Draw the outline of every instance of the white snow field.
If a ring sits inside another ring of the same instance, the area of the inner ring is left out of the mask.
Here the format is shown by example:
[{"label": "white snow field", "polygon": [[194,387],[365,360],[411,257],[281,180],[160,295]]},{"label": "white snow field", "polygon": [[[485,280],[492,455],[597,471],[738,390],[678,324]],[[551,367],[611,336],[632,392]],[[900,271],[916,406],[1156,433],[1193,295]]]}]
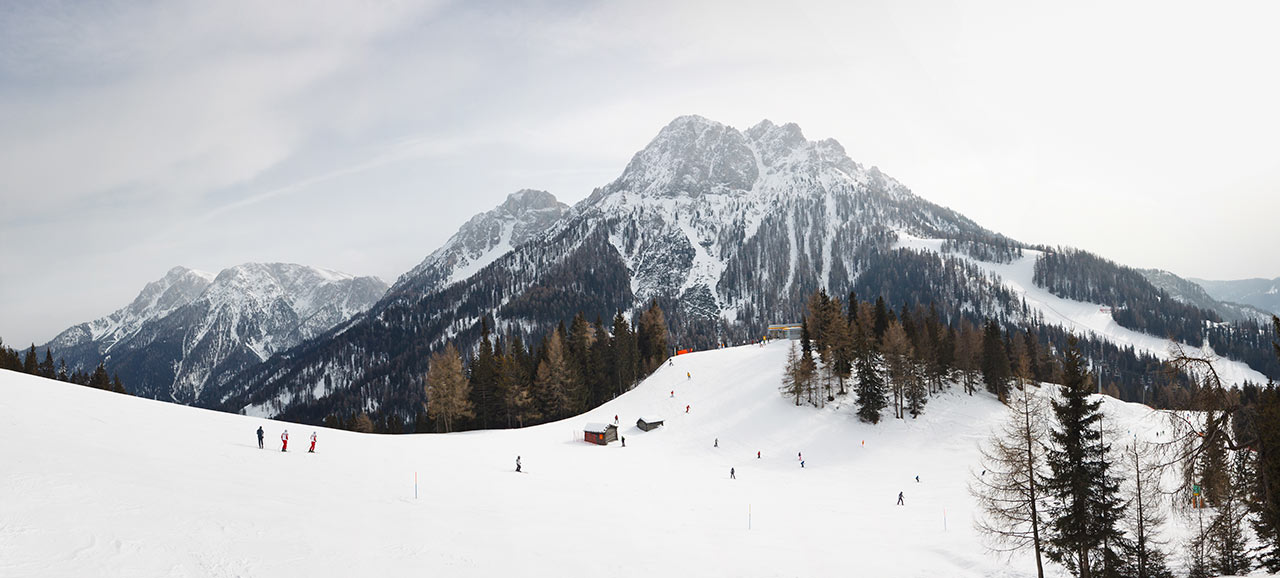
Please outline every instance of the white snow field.
[{"label": "white snow field", "polygon": [[[795,407],[777,391],[789,341],[680,355],[634,390],[583,416],[527,429],[439,435],[368,435],[182,407],[0,370],[0,576],[141,576],[286,577],[396,575],[445,576],[993,576],[1035,576],[1029,554],[1007,559],[986,553],[972,526],[973,503],[965,487],[978,462],[977,444],[1005,414],[991,396],[953,393],[933,398],[919,420],[887,418],[877,427],[857,422],[851,396],[825,408]],[[1152,435],[1160,422],[1144,406],[1108,402],[1118,431]],[[626,445],[598,446],[581,441],[583,424],[612,421],[616,413]],[[638,416],[665,418],[665,426],[646,433],[634,426]],[[279,435],[287,427],[292,437],[288,453],[281,453]],[[255,429],[266,427],[266,450],[256,446]],[[318,430],[317,453],[307,454],[307,438]],[[513,471],[518,454],[526,473]],[[906,505],[894,505],[901,490]]]}]

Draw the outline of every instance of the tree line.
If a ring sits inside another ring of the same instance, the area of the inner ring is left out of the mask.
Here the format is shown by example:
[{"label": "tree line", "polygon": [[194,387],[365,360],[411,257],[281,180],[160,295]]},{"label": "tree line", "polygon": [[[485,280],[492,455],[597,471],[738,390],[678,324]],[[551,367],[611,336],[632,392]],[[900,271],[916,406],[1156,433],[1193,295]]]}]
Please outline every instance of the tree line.
[{"label": "tree line", "polygon": [[[542,338],[536,347],[528,348],[518,333],[501,338],[493,333],[488,318],[482,319],[479,345],[466,356],[451,343],[429,356],[427,372],[418,379],[424,400],[411,431],[440,432],[521,427],[554,421],[585,412],[623,394],[661,365],[668,358],[668,330],[663,309],[655,302],[640,315],[634,329],[620,310],[607,328],[600,317],[590,323],[582,313],[576,314],[567,326],[562,322]],[[347,419],[335,414],[325,418],[325,425],[365,431],[383,431],[364,412]]]},{"label": "tree line", "polygon": [[794,344],[785,369],[782,390],[797,406],[806,403],[819,406],[853,390],[861,420],[877,424],[884,409],[890,409],[894,418],[917,417],[924,412],[930,395],[944,391],[957,383],[970,395],[982,388],[1004,401],[1012,384],[1058,380],[1062,369],[1051,348],[1037,340],[1035,332],[1004,328],[993,319],[978,327],[964,317],[953,323],[942,317],[934,306],[905,306],[895,313],[880,296],[874,302],[858,301],[855,293],[848,294],[849,305],[821,290],[809,297],[798,348]]},{"label": "tree line", "polygon": [[69,371],[65,359],[60,359],[55,363],[50,347],[45,349],[43,360],[39,359],[34,343],[22,356],[15,350],[3,344],[0,338],[0,368],[56,380],[119,393],[129,393],[116,373],[109,376],[104,364],[100,362],[92,372],[86,372],[79,368]]}]

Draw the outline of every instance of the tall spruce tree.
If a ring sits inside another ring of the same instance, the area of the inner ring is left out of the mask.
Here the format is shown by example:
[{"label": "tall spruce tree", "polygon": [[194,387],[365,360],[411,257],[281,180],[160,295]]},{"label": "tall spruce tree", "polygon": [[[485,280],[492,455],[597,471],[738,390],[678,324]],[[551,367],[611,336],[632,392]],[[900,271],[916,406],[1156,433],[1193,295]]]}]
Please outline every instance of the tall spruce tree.
[{"label": "tall spruce tree", "polygon": [[881,412],[887,404],[884,379],[879,368],[879,355],[872,341],[871,331],[859,331],[855,341],[856,354],[854,368],[858,382],[856,389],[858,409],[856,413],[862,421],[874,424],[879,422]]},{"label": "tall spruce tree", "polygon": [[983,380],[989,392],[995,394],[1002,403],[1006,401],[1007,397],[1008,382],[1011,374],[1010,364],[1000,326],[995,320],[988,322],[984,329],[982,341],[981,365]]},{"label": "tall spruce tree", "polygon": [[481,339],[470,368],[470,399],[473,408],[475,426],[482,429],[497,427],[501,410],[501,401],[497,392],[498,386],[498,371],[487,317],[483,317]]},{"label": "tall spruce tree", "polygon": [[[613,322],[612,340],[614,355],[614,364],[611,375],[615,388],[615,396],[625,393],[636,382],[641,364],[641,357],[644,353],[644,348],[639,347],[638,336],[632,329],[620,310],[615,315]],[[661,331],[662,339],[657,339],[654,335],[650,335],[647,340],[655,340],[662,343],[655,343],[650,346],[646,340],[647,347],[659,347],[665,356],[665,325]],[[653,318],[661,320],[660,308]],[[651,328],[650,332],[656,331]]]},{"label": "tall spruce tree", "polygon": [[1050,429],[1051,446],[1045,457],[1051,471],[1044,487],[1051,500],[1048,556],[1082,578],[1110,575],[1116,550],[1126,542],[1117,525],[1126,510],[1120,495],[1119,479],[1111,474],[1110,447],[1101,430],[1101,400],[1089,400],[1091,389],[1076,339],[1073,334],[1064,353],[1062,396],[1051,403],[1055,422]]},{"label": "tall spruce tree", "polygon": [[569,406],[570,394],[574,387],[572,369],[564,351],[562,332],[558,328],[545,339],[545,355],[538,364],[534,380],[535,387],[533,394],[537,411],[541,415],[543,420],[552,421],[568,415],[567,410]]}]

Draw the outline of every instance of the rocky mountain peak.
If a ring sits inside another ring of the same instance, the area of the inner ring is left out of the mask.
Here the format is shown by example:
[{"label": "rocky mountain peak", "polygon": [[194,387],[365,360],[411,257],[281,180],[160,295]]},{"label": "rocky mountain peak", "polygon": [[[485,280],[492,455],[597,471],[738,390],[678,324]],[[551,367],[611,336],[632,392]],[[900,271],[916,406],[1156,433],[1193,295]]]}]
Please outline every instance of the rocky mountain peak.
[{"label": "rocky mountain peak", "polygon": [[630,191],[649,196],[665,197],[682,196],[694,197],[721,191],[750,189],[758,175],[755,158],[745,136],[737,129],[697,116],[690,115],[677,118],[661,130],[648,146],[636,154],[618,179],[601,191],[602,196],[615,191]]}]

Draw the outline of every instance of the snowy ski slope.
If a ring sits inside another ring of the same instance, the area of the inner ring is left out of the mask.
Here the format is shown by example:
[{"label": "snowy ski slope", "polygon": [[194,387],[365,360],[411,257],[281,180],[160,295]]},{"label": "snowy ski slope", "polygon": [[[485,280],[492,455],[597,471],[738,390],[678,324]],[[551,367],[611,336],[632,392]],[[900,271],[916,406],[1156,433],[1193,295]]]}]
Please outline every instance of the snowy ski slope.
[{"label": "snowy ski slope", "polygon": [[[793,406],[777,392],[789,341],[682,355],[626,395],[581,417],[521,430],[398,436],[358,434],[219,413],[103,392],[0,370],[0,576],[236,576],[291,577],[383,575],[472,576],[517,575],[538,576],[1033,576],[1034,566],[1026,555],[1008,561],[985,553],[971,525],[972,505],[965,484],[977,461],[977,443],[1003,415],[1002,407],[987,395],[934,397],[921,419],[863,425],[853,415],[852,396],[822,409]],[[1122,431],[1149,436],[1159,423],[1142,405],[1112,403]],[[612,422],[616,413],[627,445],[596,446],[580,440],[587,422]],[[638,416],[665,417],[666,426],[644,433],[634,425]],[[291,435],[290,452],[280,453],[279,434],[287,427]],[[256,448],[255,429],[264,425],[268,449]],[[319,431],[317,454],[305,453],[311,431]],[[525,473],[514,473],[515,456],[521,455]],[[898,491],[905,492],[905,506],[894,505]]]},{"label": "snowy ski slope", "polygon": [[[1093,334],[1120,347],[1132,346],[1137,352],[1145,352],[1164,360],[1170,359],[1170,340],[1123,327],[1116,323],[1109,312],[1105,312],[1102,304],[1077,301],[1059,297],[1034,283],[1034,263],[1042,251],[1026,249],[1024,255],[1007,264],[979,261],[957,252],[950,255],[966,259],[988,272],[998,275],[1006,288],[1025,299],[1030,308],[1041,313],[1046,323],[1060,326],[1079,334]],[[1240,385],[1246,380],[1260,385],[1268,382],[1267,377],[1240,361],[1220,358],[1215,363],[1215,368],[1226,385]],[[898,230],[899,239],[898,246],[941,254],[942,239],[923,239]],[[1217,357],[1207,344],[1183,344],[1187,354]]]}]

